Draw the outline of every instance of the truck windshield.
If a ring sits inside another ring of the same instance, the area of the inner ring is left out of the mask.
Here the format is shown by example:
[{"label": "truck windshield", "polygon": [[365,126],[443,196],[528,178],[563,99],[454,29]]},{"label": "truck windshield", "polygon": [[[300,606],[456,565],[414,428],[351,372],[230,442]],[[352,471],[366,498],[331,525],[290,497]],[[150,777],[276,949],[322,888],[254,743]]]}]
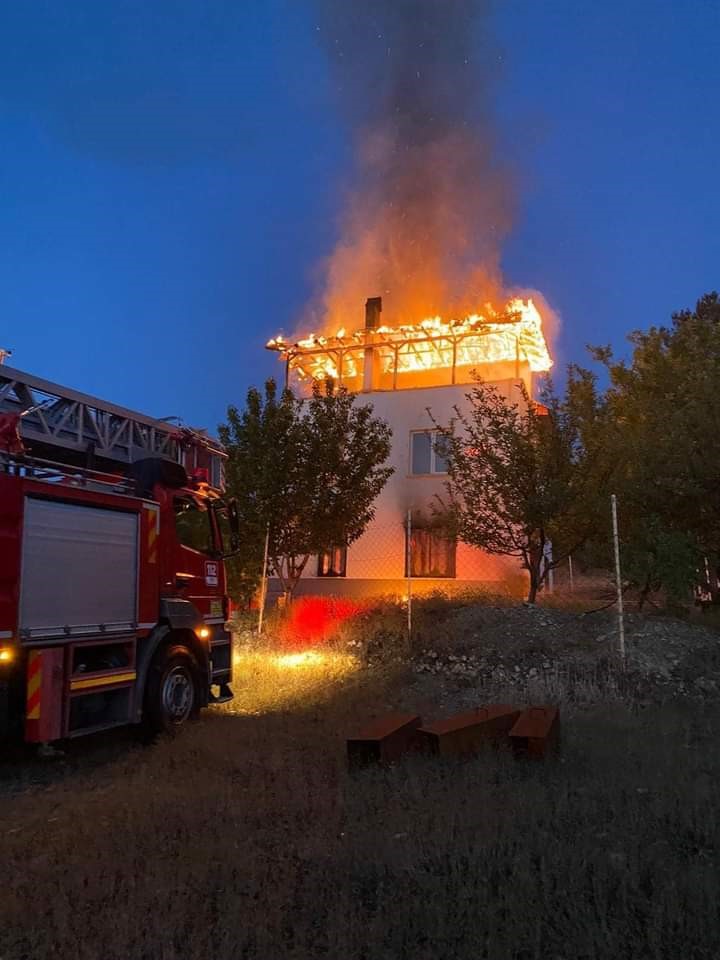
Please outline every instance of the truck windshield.
[{"label": "truck windshield", "polygon": [[213,554],[214,550],[213,538],[209,512],[206,507],[190,497],[176,498],[174,503],[176,531],[179,542],[184,546],[206,554]]}]

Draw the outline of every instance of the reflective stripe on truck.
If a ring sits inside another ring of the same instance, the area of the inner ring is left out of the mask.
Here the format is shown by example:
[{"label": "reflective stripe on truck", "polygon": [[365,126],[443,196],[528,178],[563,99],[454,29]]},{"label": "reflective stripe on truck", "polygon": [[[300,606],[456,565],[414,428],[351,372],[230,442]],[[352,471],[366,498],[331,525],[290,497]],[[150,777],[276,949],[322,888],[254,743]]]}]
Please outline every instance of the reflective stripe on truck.
[{"label": "reflective stripe on truck", "polygon": [[38,650],[31,650],[28,655],[26,697],[25,735],[28,742],[50,742],[62,737],[63,675],[64,649],[57,647]]}]

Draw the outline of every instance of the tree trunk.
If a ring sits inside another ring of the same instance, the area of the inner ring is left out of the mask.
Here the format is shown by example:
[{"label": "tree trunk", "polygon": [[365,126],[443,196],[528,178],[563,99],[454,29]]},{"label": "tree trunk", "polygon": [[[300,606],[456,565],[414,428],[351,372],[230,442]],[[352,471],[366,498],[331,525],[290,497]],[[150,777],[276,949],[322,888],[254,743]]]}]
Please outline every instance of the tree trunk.
[{"label": "tree trunk", "polygon": [[527,560],[526,562],[530,578],[530,582],[527,602],[533,605],[536,601],[537,594],[542,582],[542,568],[544,560],[544,537],[539,544],[532,544],[526,554]]},{"label": "tree trunk", "polygon": [[527,603],[531,604],[535,604],[539,586],[540,574],[540,563],[532,560],[528,566],[530,577],[530,582],[528,594]]},{"label": "tree trunk", "polygon": [[286,599],[286,605],[289,606],[292,602],[302,574],[310,556],[308,554],[296,562],[296,557],[288,558],[288,571],[287,582],[284,586],[284,591]]},{"label": "tree trunk", "polygon": [[638,598],[638,611],[641,612],[646,602],[651,591],[651,578],[649,573],[646,577],[645,583],[640,592]]}]

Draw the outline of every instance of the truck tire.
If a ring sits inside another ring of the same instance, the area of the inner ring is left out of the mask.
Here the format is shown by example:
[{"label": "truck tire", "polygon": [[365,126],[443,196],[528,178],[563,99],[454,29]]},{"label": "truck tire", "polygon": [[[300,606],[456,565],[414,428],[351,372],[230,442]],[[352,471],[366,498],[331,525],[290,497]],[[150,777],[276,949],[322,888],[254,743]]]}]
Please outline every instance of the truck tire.
[{"label": "truck tire", "polygon": [[144,695],[143,726],[145,731],[151,738],[161,733],[174,735],[189,721],[198,717],[199,709],[198,664],[192,652],[184,644],[169,644],[157,652],[150,666]]}]

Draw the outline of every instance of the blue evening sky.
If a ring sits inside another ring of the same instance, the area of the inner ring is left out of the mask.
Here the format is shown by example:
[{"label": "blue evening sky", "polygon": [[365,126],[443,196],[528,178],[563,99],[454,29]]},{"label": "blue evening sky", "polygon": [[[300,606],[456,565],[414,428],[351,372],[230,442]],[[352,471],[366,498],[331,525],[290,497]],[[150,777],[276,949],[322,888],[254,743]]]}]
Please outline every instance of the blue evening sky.
[{"label": "blue evening sky", "polygon": [[[242,403],[246,388],[281,368],[262,345],[275,331],[292,329],[318,279],[322,257],[333,249],[339,193],[352,165],[348,130],[336,109],[330,74],[319,44],[312,0],[0,0],[0,346],[13,348],[12,365],[154,415],[180,415],[189,423],[214,429],[229,402]],[[502,261],[508,283],[541,289],[563,318],[555,353],[560,363],[584,359],[584,343],[611,343],[622,352],[627,330],[660,322],[720,284],[720,163],[720,3],[713,0],[509,0],[497,3],[492,23],[499,68],[493,100],[505,152],[519,179],[520,212]]]}]

